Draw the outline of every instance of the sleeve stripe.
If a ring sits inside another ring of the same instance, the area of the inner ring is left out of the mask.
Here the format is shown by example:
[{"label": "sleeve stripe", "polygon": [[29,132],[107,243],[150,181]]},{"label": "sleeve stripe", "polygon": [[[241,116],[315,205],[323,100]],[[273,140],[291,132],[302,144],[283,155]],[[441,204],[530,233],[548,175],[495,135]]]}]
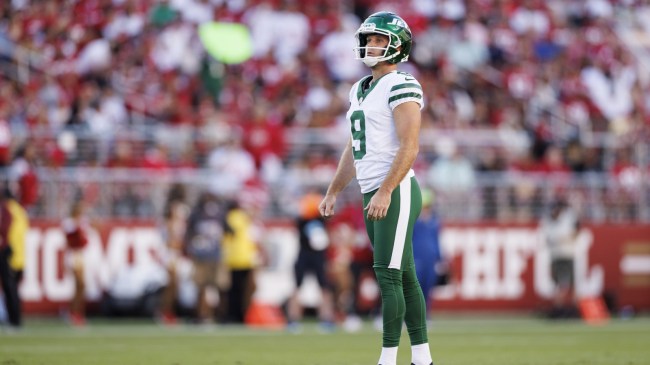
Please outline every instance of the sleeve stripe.
[{"label": "sleeve stripe", "polygon": [[398,106],[404,103],[409,102],[414,102],[419,105],[421,110],[423,108],[423,104],[421,99],[413,98],[403,98],[405,99],[400,99],[389,104],[389,106],[392,110],[396,108]]},{"label": "sleeve stripe", "polygon": [[399,90],[389,92],[388,97],[392,97],[405,94],[417,94],[422,95],[422,90],[421,90],[417,88],[410,87],[410,88],[399,89]]},{"label": "sleeve stripe", "polygon": [[397,100],[403,99],[406,98],[410,98],[417,99],[418,101],[422,99],[422,93],[411,92],[409,93],[404,93],[400,94],[390,97],[388,101],[390,103],[389,104]]},{"label": "sleeve stripe", "polygon": [[400,89],[409,88],[415,88],[421,90],[422,90],[421,86],[419,84],[415,83],[404,83],[406,84],[401,84],[393,86],[390,91],[392,92]]}]

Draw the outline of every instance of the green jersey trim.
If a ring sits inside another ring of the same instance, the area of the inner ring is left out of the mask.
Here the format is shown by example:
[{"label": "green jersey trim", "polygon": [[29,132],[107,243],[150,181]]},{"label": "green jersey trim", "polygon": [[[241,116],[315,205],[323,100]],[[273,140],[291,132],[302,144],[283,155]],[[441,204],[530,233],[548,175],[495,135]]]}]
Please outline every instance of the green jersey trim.
[{"label": "green jersey trim", "polygon": [[411,93],[404,93],[400,94],[390,97],[388,101],[390,103],[389,104],[397,100],[399,100],[405,98],[411,98],[422,99],[422,94],[414,92],[409,92]]},{"label": "green jersey trim", "polygon": [[390,73],[386,73],[388,74],[383,75],[378,79],[373,82],[371,82],[368,89],[364,92],[363,89],[363,84],[368,81],[372,80],[372,75],[367,76],[360,80],[358,84],[357,91],[357,99],[360,104],[365,98],[366,98],[379,82],[380,80]]},{"label": "green jersey trim", "polygon": [[421,86],[419,84],[413,83],[404,83],[406,84],[401,84],[393,86],[390,91],[394,91],[406,88],[415,88],[421,90],[422,90]]}]

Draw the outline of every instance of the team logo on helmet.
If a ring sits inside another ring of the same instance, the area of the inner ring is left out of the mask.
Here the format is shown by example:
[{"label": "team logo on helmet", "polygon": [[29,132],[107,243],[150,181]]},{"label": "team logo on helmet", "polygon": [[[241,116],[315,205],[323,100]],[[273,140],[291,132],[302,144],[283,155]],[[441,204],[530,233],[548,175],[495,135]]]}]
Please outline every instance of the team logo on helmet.
[{"label": "team logo on helmet", "polygon": [[376,24],[372,23],[363,23],[360,28],[360,31],[364,33],[367,33],[372,32],[375,30],[376,26]]}]

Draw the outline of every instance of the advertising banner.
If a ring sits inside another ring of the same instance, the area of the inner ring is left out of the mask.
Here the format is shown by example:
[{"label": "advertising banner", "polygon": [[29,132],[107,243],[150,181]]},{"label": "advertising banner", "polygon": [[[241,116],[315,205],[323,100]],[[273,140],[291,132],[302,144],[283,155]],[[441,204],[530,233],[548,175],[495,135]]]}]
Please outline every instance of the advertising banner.
[{"label": "advertising banner", "polygon": [[[443,254],[451,263],[452,272],[450,284],[436,289],[434,307],[441,310],[487,311],[502,310],[533,311],[547,304],[552,295],[553,285],[550,275],[550,258],[536,227],[532,225],[503,224],[446,225],[441,232],[441,243]],[[575,267],[576,291],[580,297],[599,297],[607,294],[620,307],[629,306],[637,310],[650,310],[650,225],[593,225],[583,227],[579,232]],[[91,232],[85,253],[86,271],[86,294],[90,303],[99,302],[118,276],[125,273],[161,272],[165,246],[159,228],[152,221],[126,222],[116,220],[102,223]],[[65,236],[56,222],[34,221],[27,236],[26,249],[26,264],[20,290],[26,313],[57,314],[65,309],[73,293],[73,280],[65,264]],[[293,282],[292,276],[293,260],[297,251],[297,236],[290,222],[267,222],[265,240],[270,262],[259,272],[256,297],[259,301],[280,304],[291,294]],[[134,268],[156,268],[156,270],[134,270]]]}]

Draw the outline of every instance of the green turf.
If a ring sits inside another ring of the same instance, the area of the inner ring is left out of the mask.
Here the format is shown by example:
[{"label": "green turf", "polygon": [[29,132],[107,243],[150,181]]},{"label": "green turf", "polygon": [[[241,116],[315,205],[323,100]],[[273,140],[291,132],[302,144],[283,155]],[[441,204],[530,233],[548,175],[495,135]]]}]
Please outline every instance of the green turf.
[{"label": "green turf", "polygon": [[[368,322],[361,332],[351,334],[340,331],[330,334],[319,333],[315,325],[306,325],[301,335],[294,335],[279,331],[249,329],[237,326],[224,326],[206,327],[183,325],[172,328],[160,327],[150,322],[92,320],[86,329],[71,328],[55,320],[30,320],[22,331],[15,333],[0,332],[0,365],[137,365],[269,365],[273,364],[284,365],[375,365],[378,357],[381,336]],[[550,322],[529,318],[499,319],[471,318],[445,318],[434,321],[429,338],[435,365],[650,365],[650,319],[614,320],[603,326],[589,326],[577,321],[567,322]],[[398,364],[409,365],[410,353],[405,332],[399,350]]]}]

